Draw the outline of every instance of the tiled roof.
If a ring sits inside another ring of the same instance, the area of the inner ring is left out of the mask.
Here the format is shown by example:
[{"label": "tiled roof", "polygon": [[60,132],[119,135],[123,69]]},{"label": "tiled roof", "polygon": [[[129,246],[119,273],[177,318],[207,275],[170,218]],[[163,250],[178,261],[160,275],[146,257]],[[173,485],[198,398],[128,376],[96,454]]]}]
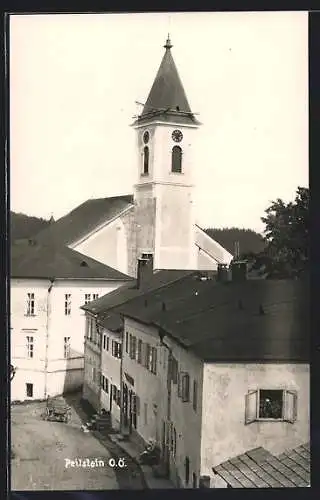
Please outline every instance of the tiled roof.
[{"label": "tiled roof", "polygon": [[69,245],[83,237],[102,224],[112,220],[118,215],[133,204],[133,195],[125,195],[98,199],[88,200],[63,217],[59,219],[43,230],[35,236],[36,240],[42,243],[46,243],[49,239],[54,241],[56,244]]},{"label": "tiled roof", "polygon": [[197,121],[192,113],[171,52],[171,44],[166,44],[166,49],[161,63],[146,102],[144,106],[142,114],[137,121],[138,122],[160,117],[168,121],[173,121],[179,123],[197,123]]},{"label": "tiled roof", "polygon": [[[304,333],[308,330],[309,314],[308,287],[307,280],[251,280],[241,283],[219,283],[214,280],[202,281],[196,278],[197,274],[193,273],[163,287],[147,290],[143,294],[131,295],[129,301],[121,303],[121,291],[118,290],[118,307],[114,301],[112,313],[127,316],[142,322],[156,325],[206,362],[223,361],[255,362],[259,360],[272,361],[294,361],[307,362],[309,358],[309,336]],[[108,316],[108,306],[106,301],[104,315]]]},{"label": "tiled roof", "polygon": [[18,245],[12,244],[11,249],[11,278],[44,278],[87,279],[94,279],[127,281],[132,279],[130,277],[114,269],[69,248],[52,244],[48,245],[35,243],[31,245]]},{"label": "tiled roof", "polygon": [[309,444],[305,444],[295,449],[282,454],[277,458],[263,448],[258,448],[254,449],[227,461],[213,468],[213,471],[221,477],[233,488],[261,488],[302,487],[306,487],[310,485],[310,453]]}]

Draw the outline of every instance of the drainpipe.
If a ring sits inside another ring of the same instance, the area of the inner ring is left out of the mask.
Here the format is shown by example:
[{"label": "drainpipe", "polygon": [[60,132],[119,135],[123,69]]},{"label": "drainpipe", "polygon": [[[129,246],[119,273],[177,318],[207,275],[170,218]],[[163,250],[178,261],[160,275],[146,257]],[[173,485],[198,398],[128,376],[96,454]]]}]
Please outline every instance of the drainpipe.
[{"label": "drainpipe", "polygon": [[120,370],[120,434],[124,431],[123,412],[123,396],[124,398],[123,391],[123,359],[125,348],[125,340],[124,323],[124,319],[125,318],[121,317],[122,325],[121,345],[121,349]]},{"label": "drainpipe", "polygon": [[47,298],[47,312],[46,333],[46,337],[45,354],[44,381],[44,397],[46,400],[48,395],[47,390],[47,383],[48,373],[47,375],[48,367],[48,362],[49,340],[49,331],[50,325],[51,303],[51,291],[53,286],[54,280],[52,277],[50,280],[50,285],[48,289]]},{"label": "drainpipe", "polygon": [[[160,341],[160,345],[165,347],[168,351],[168,356],[167,379],[167,420],[168,426],[170,426],[171,416],[171,402],[172,386],[171,381],[172,359],[172,349],[165,343],[163,339],[166,334],[160,329],[159,333]],[[170,444],[168,440],[169,434],[168,429],[166,429],[165,444],[166,442],[166,454],[168,453],[169,456],[166,456],[166,471],[169,476],[170,468],[170,463],[169,446]]]},{"label": "drainpipe", "polygon": [[99,350],[100,350],[99,355],[99,366],[98,364],[99,370],[99,384],[98,399],[99,397],[98,406],[98,411],[100,414],[101,408],[101,395],[102,391],[101,384],[102,363],[101,362],[102,358],[102,354],[103,334],[103,329],[102,327],[100,331],[100,326],[98,320],[98,315],[96,315],[95,318],[96,326],[96,330],[98,335],[98,339],[100,339],[100,343]]}]

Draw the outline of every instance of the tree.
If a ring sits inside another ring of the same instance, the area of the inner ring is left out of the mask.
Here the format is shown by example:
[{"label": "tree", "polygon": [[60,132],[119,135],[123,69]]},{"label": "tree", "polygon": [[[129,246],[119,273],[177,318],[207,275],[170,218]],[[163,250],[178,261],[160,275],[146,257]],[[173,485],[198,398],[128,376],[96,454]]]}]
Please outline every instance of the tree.
[{"label": "tree", "polygon": [[265,211],[266,215],[260,219],[265,225],[264,235],[265,233],[266,249],[265,254],[268,259],[272,269],[273,274],[285,277],[291,277],[296,275],[308,268],[309,258],[308,244],[309,224],[309,203],[310,197],[308,188],[298,187],[296,193],[295,201],[286,204],[283,200],[279,199],[273,202]]}]

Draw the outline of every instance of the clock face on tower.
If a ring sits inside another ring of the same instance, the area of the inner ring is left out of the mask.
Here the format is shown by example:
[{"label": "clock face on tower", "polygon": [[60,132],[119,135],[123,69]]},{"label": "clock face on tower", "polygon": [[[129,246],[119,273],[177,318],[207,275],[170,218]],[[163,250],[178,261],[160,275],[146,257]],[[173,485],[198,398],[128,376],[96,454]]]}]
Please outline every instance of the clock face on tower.
[{"label": "clock face on tower", "polygon": [[183,140],[183,135],[181,131],[179,130],[174,130],[172,133],[172,139],[176,142],[181,142],[182,138]]},{"label": "clock face on tower", "polygon": [[146,145],[149,141],[150,135],[149,137],[149,132],[147,131],[145,131],[143,135],[143,140]]}]

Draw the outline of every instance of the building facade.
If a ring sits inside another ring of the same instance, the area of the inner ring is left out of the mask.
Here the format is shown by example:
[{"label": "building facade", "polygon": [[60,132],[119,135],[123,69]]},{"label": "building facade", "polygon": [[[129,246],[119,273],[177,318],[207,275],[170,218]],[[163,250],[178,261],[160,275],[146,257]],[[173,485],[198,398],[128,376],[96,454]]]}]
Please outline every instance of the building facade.
[{"label": "building facade", "polygon": [[[129,277],[68,249],[64,250],[51,250],[37,246],[29,249],[12,250],[11,309],[10,319],[11,337],[11,363],[17,370],[11,385],[11,400],[42,399],[78,389],[83,385],[85,313],[79,308],[84,304],[96,299],[120,287]],[[66,270],[61,267],[62,258],[66,259]]]}]

